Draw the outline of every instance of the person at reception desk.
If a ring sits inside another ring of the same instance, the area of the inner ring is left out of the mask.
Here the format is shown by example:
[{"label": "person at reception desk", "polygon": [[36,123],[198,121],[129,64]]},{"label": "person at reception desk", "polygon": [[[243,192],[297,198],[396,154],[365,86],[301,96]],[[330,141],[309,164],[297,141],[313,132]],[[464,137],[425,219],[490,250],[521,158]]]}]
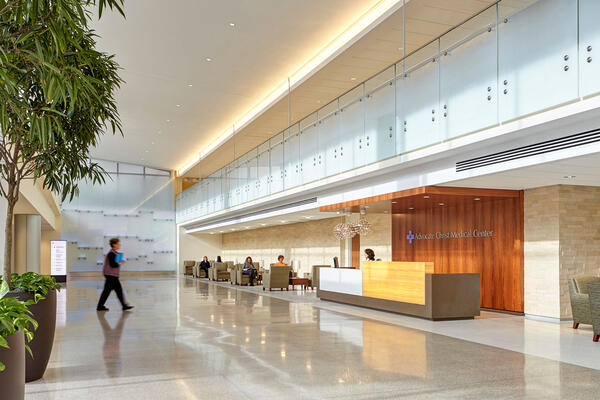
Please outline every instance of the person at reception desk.
[{"label": "person at reception desk", "polygon": [[368,248],[364,251],[367,262],[368,261],[375,261],[375,254],[373,250],[369,248]]},{"label": "person at reception desk", "polygon": [[249,275],[249,284],[250,286],[254,286],[254,279],[255,279],[257,275],[257,271],[253,264],[252,258],[251,257],[247,257],[242,267],[242,274],[247,275]]}]

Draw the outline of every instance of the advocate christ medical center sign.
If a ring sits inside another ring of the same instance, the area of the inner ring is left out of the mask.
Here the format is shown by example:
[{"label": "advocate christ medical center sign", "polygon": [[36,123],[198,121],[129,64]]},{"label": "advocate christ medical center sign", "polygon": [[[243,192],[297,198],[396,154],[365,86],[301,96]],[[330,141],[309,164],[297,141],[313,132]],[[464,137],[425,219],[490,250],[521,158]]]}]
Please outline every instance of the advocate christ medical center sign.
[{"label": "advocate christ medical center sign", "polygon": [[445,232],[425,233],[414,233],[411,229],[406,236],[406,241],[407,239],[411,245],[415,240],[437,240],[454,239],[477,238],[482,238],[493,237],[493,230],[472,229],[467,231],[449,231]]}]

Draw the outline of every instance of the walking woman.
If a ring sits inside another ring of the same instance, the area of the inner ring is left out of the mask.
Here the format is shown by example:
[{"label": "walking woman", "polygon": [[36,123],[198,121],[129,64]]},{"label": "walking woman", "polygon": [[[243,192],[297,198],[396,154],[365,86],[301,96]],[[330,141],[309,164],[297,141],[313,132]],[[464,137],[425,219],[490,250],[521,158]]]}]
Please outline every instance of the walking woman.
[{"label": "walking woman", "polygon": [[126,304],[123,295],[123,291],[119,280],[120,268],[125,261],[120,259],[121,255],[117,252],[120,248],[120,240],[117,238],[112,238],[109,242],[111,249],[107,254],[104,261],[103,272],[105,279],[105,285],[97,306],[97,311],[110,311],[105,305],[105,303],[112,290],[115,291],[124,311],[131,310],[133,306]]}]

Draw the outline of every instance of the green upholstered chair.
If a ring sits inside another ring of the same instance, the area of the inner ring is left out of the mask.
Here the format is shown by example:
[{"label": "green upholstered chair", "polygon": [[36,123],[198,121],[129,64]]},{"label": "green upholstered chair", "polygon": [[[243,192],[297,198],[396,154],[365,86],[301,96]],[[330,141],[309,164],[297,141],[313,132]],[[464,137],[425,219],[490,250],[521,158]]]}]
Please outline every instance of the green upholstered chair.
[{"label": "green upholstered chair", "polygon": [[203,269],[200,268],[200,262],[196,262],[193,268],[194,274],[193,272],[194,277],[199,278],[206,278],[207,276],[207,271]]},{"label": "green upholstered chair", "polygon": [[221,281],[219,280],[228,281],[230,277],[230,272],[229,272],[226,264],[224,263],[216,263],[210,268],[209,269],[209,279],[216,281]]},{"label": "green upholstered chair", "polygon": [[591,321],[593,328],[593,341],[598,342],[600,338],[600,281],[595,281],[587,284],[589,300],[590,311]]},{"label": "green upholstered chair", "polygon": [[580,323],[587,324],[592,324],[590,312],[590,305],[588,293],[588,283],[600,282],[600,277],[592,276],[583,276],[581,277],[572,277],[568,278],[568,283],[573,319],[573,328],[577,329]]}]

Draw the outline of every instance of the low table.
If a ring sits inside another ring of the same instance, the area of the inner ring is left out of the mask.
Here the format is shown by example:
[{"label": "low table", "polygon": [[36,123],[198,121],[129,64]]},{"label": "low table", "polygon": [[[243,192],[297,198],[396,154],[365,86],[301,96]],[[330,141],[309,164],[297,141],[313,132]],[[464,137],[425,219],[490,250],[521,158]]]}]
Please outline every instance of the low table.
[{"label": "low table", "polygon": [[308,278],[294,277],[293,278],[289,278],[289,285],[293,286],[292,287],[292,290],[294,290],[296,285],[300,285],[304,291],[310,284],[310,282]]}]

